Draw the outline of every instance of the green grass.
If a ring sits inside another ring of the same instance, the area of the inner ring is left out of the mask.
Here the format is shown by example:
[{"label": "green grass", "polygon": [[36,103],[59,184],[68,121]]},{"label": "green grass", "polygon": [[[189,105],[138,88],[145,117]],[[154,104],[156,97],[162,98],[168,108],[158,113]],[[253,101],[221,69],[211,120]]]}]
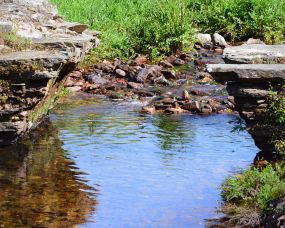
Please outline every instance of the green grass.
[{"label": "green grass", "polygon": [[280,165],[276,164],[275,168],[269,165],[264,168],[256,168],[245,170],[242,175],[238,175],[235,177],[227,177],[222,184],[220,188],[222,191],[221,195],[226,202],[233,202],[239,204],[246,205],[249,207],[254,207],[261,212],[267,212],[270,208],[270,203],[275,200],[283,196],[285,187],[285,169],[284,164]]},{"label": "green grass", "polygon": [[146,0],[142,1],[136,0],[63,0],[51,0],[52,4],[58,4],[59,13],[65,15],[67,21],[85,23],[89,23],[92,30],[98,30],[102,32],[100,47],[93,51],[91,56],[96,56],[102,58],[108,58],[119,57],[125,59],[130,58],[137,53],[142,54],[154,59],[159,59],[161,56],[179,52],[186,47],[185,44],[190,44],[189,48],[192,48],[195,42],[194,33],[194,29],[204,32],[208,32],[212,33],[217,32],[226,35],[228,39],[234,40],[245,39],[249,37],[260,38],[268,43],[272,43],[280,41],[284,38],[285,33],[283,27],[285,20],[284,8],[285,0],[201,0]]}]

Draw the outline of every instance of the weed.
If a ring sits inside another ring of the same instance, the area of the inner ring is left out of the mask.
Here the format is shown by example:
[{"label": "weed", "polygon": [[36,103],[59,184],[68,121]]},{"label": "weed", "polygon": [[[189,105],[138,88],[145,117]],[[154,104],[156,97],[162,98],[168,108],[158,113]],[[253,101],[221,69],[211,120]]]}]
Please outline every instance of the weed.
[{"label": "weed", "polygon": [[274,168],[270,163],[264,168],[254,168],[246,170],[240,170],[244,174],[233,177],[227,177],[222,184],[220,188],[222,191],[221,195],[226,202],[234,202],[238,204],[254,205],[254,207],[262,212],[268,211],[270,208],[270,203],[275,200],[279,198],[284,194],[285,182],[285,169],[284,164],[280,165],[276,164]]}]

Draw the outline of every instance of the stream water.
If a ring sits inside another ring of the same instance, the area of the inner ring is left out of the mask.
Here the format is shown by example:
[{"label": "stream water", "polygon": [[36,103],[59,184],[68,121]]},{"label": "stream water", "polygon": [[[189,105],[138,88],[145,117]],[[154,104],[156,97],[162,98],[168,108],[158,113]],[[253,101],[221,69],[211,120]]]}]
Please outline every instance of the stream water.
[{"label": "stream water", "polygon": [[125,227],[207,227],[206,219],[221,217],[216,211],[220,201],[220,191],[216,189],[227,175],[234,174],[239,168],[248,168],[258,150],[248,133],[243,132],[238,135],[230,132],[232,127],[229,123],[235,116],[224,114],[217,114],[208,116],[190,115],[148,115],[138,112],[143,104],[136,101],[130,102],[103,102],[93,96],[80,94],[62,100],[51,112],[49,118],[16,144],[1,151],[0,172],[0,227]]}]

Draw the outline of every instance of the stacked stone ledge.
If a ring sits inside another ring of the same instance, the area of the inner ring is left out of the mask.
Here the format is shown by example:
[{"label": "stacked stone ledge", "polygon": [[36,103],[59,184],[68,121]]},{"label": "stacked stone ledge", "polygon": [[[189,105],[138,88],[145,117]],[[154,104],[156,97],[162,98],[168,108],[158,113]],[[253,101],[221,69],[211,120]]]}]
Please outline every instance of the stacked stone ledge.
[{"label": "stacked stone ledge", "polygon": [[280,124],[272,124],[268,118],[268,106],[271,101],[271,97],[270,93],[275,91],[280,92],[283,90],[279,84],[285,79],[285,65],[281,64],[285,55],[285,45],[274,45],[270,46],[264,45],[241,45],[243,46],[228,48],[224,49],[223,58],[226,64],[207,64],[207,70],[217,82],[226,82],[229,95],[234,96],[237,110],[241,118],[245,120],[247,130],[251,135],[254,140],[257,147],[265,152],[280,152],[280,148],[276,143],[275,139],[282,140],[283,142],[285,135],[285,126]]},{"label": "stacked stone ledge", "polygon": [[8,34],[14,31],[23,38],[18,38],[21,42],[30,42],[30,47],[20,51],[14,50],[2,42],[0,37],[0,138],[0,146],[10,145],[15,142],[17,138],[37,124],[47,113],[53,106],[59,97],[68,74],[75,69],[78,63],[82,61],[88,51],[95,48],[99,45],[99,39],[96,37],[102,33],[88,30],[88,25],[83,25],[79,23],[69,23],[62,20],[63,16],[58,15],[56,7],[50,5],[49,0],[0,0],[0,12],[1,16],[0,27],[0,34],[4,33]]}]

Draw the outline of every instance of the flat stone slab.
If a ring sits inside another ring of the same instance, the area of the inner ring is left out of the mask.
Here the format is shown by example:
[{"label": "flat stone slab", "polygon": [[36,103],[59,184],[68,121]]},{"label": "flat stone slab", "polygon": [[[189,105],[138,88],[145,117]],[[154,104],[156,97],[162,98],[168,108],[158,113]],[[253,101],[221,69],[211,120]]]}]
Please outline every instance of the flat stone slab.
[{"label": "flat stone slab", "polygon": [[214,79],[219,82],[235,81],[244,82],[269,82],[267,81],[275,82],[279,82],[285,78],[285,64],[208,64],[206,66],[207,70]]},{"label": "flat stone slab", "polygon": [[244,45],[240,46],[237,46],[229,48],[225,48],[223,52],[223,59],[225,63],[230,64],[250,64],[255,63],[264,64],[276,62],[277,63],[281,58],[285,56],[285,45]]},{"label": "flat stone slab", "polygon": [[8,66],[22,64],[34,64],[36,68],[40,62],[40,66],[42,66],[46,68],[50,68],[57,64],[61,64],[67,61],[74,56],[70,52],[56,51],[27,51],[25,52],[13,52],[8,54],[2,55],[0,55],[0,66]]},{"label": "flat stone slab", "polygon": [[13,27],[13,23],[11,22],[0,22],[0,31],[8,33],[12,31]]}]

